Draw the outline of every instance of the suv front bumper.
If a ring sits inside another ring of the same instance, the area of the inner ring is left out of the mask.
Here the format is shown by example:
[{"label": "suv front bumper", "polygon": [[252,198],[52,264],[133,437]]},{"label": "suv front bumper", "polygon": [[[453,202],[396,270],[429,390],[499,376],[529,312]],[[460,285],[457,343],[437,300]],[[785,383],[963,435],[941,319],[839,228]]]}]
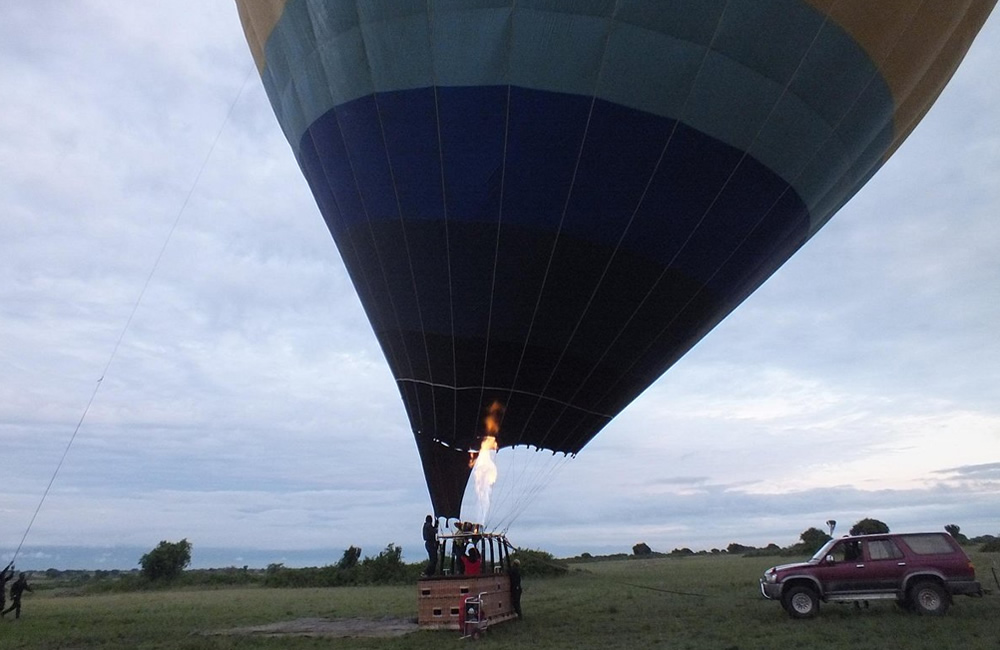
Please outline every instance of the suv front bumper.
[{"label": "suv front bumper", "polygon": [[773,582],[769,582],[764,578],[760,578],[760,590],[763,597],[770,600],[775,600],[780,599],[782,587],[781,583]]}]

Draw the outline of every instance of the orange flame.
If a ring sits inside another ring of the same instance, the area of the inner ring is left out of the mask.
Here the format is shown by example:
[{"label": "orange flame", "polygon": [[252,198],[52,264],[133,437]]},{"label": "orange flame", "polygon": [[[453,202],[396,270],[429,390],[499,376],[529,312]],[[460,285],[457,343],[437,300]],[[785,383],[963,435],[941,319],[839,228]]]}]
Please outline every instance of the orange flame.
[{"label": "orange flame", "polygon": [[490,499],[493,486],[497,480],[498,472],[494,457],[498,449],[497,437],[503,412],[503,405],[495,400],[490,406],[483,421],[484,427],[484,434],[479,451],[470,451],[470,465],[475,483],[475,488],[478,500],[479,522],[484,522],[489,509]]},{"label": "orange flame", "polygon": [[498,401],[494,400],[488,408],[487,413],[483,420],[484,430],[484,435],[479,451],[469,451],[470,456],[469,467],[474,468],[478,461],[478,457],[485,452],[491,451],[496,452],[498,448],[497,439],[500,428],[500,421],[503,415],[504,409],[503,405]]}]

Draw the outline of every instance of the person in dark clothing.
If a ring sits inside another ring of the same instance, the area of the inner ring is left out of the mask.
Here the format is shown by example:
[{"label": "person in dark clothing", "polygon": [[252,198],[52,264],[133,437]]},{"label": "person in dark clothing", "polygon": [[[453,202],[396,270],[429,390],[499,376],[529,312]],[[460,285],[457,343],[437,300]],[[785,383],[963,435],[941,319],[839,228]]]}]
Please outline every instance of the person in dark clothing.
[{"label": "person in dark clothing", "polygon": [[428,556],[428,564],[425,571],[425,576],[431,576],[435,574],[437,566],[438,545],[436,535],[437,531],[432,516],[428,515],[425,520],[423,527],[423,538]]},{"label": "person in dark clothing", "polygon": [[8,609],[0,611],[0,617],[12,611],[15,611],[15,618],[19,619],[21,611],[21,598],[24,591],[33,591],[27,582],[25,573],[22,572],[14,583],[10,586],[10,593],[12,604]]},{"label": "person in dark clothing", "polygon": [[519,619],[523,618],[520,601],[522,590],[521,582],[520,561],[516,559],[512,562],[509,572],[511,601],[514,611]]},{"label": "person in dark clothing", "polygon": [[10,562],[0,573],[0,612],[1,614],[6,604],[6,588],[7,582],[13,578],[14,574],[13,562]]}]

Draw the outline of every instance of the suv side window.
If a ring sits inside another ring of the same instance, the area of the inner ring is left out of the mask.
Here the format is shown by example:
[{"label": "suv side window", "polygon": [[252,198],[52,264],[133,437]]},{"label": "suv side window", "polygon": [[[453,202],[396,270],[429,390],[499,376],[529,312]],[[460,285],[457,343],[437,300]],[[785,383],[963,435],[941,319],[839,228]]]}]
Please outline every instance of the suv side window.
[{"label": "suv side window", "polygon": [[828,554],[833,557],[835,563],[846,562],[860,561],[863,559],[861,549],[860,541],[855,540],[839,542],[832,547]]},{"label": "suv side window", "polygon": [[915,553],[919,555],[948,554],[955,552],[944,535],[930,534],[932,535],[904,535],[902,538],[908,547]]},{"label": "suv side window", "polygon": [[883,540],[871,540],[867,542],[869,558],[874,561],[877,560],[884,560],[899,559],[904,557],[903,553],[891,539],[885,539]]}]

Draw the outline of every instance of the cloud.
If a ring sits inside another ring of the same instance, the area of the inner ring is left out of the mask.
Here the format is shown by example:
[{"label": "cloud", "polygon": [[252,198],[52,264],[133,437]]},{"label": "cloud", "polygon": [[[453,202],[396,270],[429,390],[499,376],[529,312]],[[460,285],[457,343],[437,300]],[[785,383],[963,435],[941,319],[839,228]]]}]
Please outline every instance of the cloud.
[{"label": "cloud", "polygon": [[987,463],[983,464],[951,468],[936,471],[936,473],[948,476],[954,476],[958,478],[1000,478],[1000,463]]}]

